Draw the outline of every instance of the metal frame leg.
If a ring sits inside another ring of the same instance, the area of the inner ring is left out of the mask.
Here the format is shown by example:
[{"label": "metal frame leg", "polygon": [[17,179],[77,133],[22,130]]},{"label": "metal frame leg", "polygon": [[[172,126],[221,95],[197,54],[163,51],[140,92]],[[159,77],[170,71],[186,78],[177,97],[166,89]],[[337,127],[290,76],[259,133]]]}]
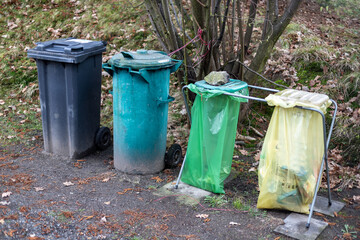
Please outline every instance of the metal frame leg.
[{"label": "metal frame leg", "polygon": [[179,185],[183,170],[184,166],[185,166],[186,158],[186,153],[184,159],[184,161],[183,162],[178,176],[175,187],[173,188],[178,189],[178,185]]},{"label": "metal frame leg", "polygon": [[319,186],[321,181],[324,164],[325,162],[326,170],[327,181],[328,191],[328,203],[330,207],[332,203],[330,187],[329,174],[328,159],[328,155],[327,153],[335,121],[335,119],[337,111],[337,105],[335,101],[331,99],[332,103],[334,104],[335,108],[333,115],[331,124],[327,138],[326,139],[326,134],[325,117],[323,113],[314,109],[307,109],[310,110],[316,111],[321,114],[323,122],[324,140],[324,154],[321,165],[315,189],[315,193],[310,207],[310,211],[308,219],[306,226],[306,228],[310,228],[310,223],[312,216]]},{"label": "metal frame leg", "polygon": [[[184,100],[186,109],[189,119],[189,120],[191,124],[191,116],[188,104],[187,99],[185,92],[185,90],[187,87],[187,85],[183,87],[182,90]],[[178,186],[182,175],[183,169],[185,165],[186,161],[186,158],[187,154],[185,153],[184,161],[183,162],[177,179],[176,184],[174,188],[177,189],[178,189]]]}]

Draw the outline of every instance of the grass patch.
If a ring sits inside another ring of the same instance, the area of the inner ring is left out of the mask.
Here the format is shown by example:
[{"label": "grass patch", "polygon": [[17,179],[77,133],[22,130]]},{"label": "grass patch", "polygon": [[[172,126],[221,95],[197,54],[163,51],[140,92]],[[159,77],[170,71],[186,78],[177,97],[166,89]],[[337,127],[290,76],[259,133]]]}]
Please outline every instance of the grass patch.
[{"label": "grass patch", "polygon": [[[13,144],[22,141],[26,144],[30,144],[31,141],[36,139],[42,130],[41,123],[41,119],[40,106],[39,101],[37,97],[29,98],[20,98],[18,94],[15,90],[10,90],[7,88],[3,88],[0,90],[2,98],[0,104],[0,123],[2,127],[0,130],[0,141],[4,144]],[[29,94],[25,90],[23,95]]]},{"label": "grass patch", "polygon": [[266,217],[267,215],[267,211],[263,211],[251,206],[250,201],[247,203],[245,203],[244,199],[241,197],[236,197],[235,199],[234,197],[233,204],[232,202],[234,208],[241,211],[247,211],[251,216],[258,217]]},{"label": "grass patch", "polygon": [[335,1],[327,0],[317,0],[321,7],[320,10],[323,11],[335,12],[337,15],[342,14],[347,16],[350,18],[354,18],[359,16],[360,14],[360,6],[358,0],[339,0]]},{"label": "grass patch", "polygon": [[214,208],[215,207],[219,207],[227,203],[228,202],[225,198],[225,195],[217,195],[213,196],[207,196],[204,198],[204,202],[208,204],[209,204],[209,206]]}]

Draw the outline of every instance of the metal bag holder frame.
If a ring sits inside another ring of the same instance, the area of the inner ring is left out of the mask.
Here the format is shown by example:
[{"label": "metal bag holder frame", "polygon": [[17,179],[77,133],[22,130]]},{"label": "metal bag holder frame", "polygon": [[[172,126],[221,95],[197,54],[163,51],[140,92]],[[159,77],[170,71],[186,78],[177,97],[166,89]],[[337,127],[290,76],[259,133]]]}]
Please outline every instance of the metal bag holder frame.
[{"label": "metal bag holder frame", "polygon": [[[320,114],[322,118],[323,127],[324,147],[324,153],[318,177],[315,188],[315,193],[312,202],[310,206],[310,211],[307,223],[305,228],[310,228],[310,223],[313,213],[318,190],[320,183],[321,183],[322,173],[324,169],[324,163],[326,168],[327,183],[328,191],[328,205],[331,206],[332,202],[330,188],[329,176],[328,157],[328,148],[333,129],[335,121],[337,110],[337,103],[333,99],[329,99],[335,107],[328,135],[327,136],[326,131],[325,116],[323,112],[317,109],[313,108],[298,106],[294,106],[297,108],[316,112]],[[265,99],[251,96],[247,96],[239,94],[231,93],[222,93],[225,95],[253,100],[263,102],[267,102]],[[190,111],[185,92],[185,89],[189,87],[186,84],[182,89],[183,96],[187,113],[189,118],[191,124],[191,116]],[[276,93],[280,91],[279,90],[251,85],[248,85],[249,88],[257,89]],[[174,188],[177,189],[180,181],[184,166],[186,162],[186,153],[184,159]]]}]

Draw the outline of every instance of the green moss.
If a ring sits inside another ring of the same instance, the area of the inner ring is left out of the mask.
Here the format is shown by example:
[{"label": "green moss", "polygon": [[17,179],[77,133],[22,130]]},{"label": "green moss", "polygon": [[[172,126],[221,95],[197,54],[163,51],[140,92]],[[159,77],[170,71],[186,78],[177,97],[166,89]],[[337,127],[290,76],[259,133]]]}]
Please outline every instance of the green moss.
[{"label": "green moss", "polygon": [[317,76],[322,76],[323,74],[323,66],[322,68],[323,63],[319,62],[309,62],[311,63],[307,63],[299,64],[297,68],[296,67],[297,72],[297,76],[299,79],[298,83],[307,84],[308,82],[308,81],[312,80]]}]

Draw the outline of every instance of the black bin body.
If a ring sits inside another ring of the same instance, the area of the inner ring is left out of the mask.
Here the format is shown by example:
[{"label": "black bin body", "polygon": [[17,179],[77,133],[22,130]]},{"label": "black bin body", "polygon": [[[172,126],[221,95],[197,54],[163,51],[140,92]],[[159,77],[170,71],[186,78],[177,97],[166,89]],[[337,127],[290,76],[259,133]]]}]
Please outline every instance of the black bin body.
[{"label": "black bin body", "polygon": [[102,42],[68,38],[38,43],[36,48],[28,50],[28,56],[35,59],[37,64],[41,106],[44,146],[46,152],[67,156],[73,158],[80,158],[95,150],[95,137],[100,125],[101,76],[102,68],[102,54],[106,49],[106,43]]}]

